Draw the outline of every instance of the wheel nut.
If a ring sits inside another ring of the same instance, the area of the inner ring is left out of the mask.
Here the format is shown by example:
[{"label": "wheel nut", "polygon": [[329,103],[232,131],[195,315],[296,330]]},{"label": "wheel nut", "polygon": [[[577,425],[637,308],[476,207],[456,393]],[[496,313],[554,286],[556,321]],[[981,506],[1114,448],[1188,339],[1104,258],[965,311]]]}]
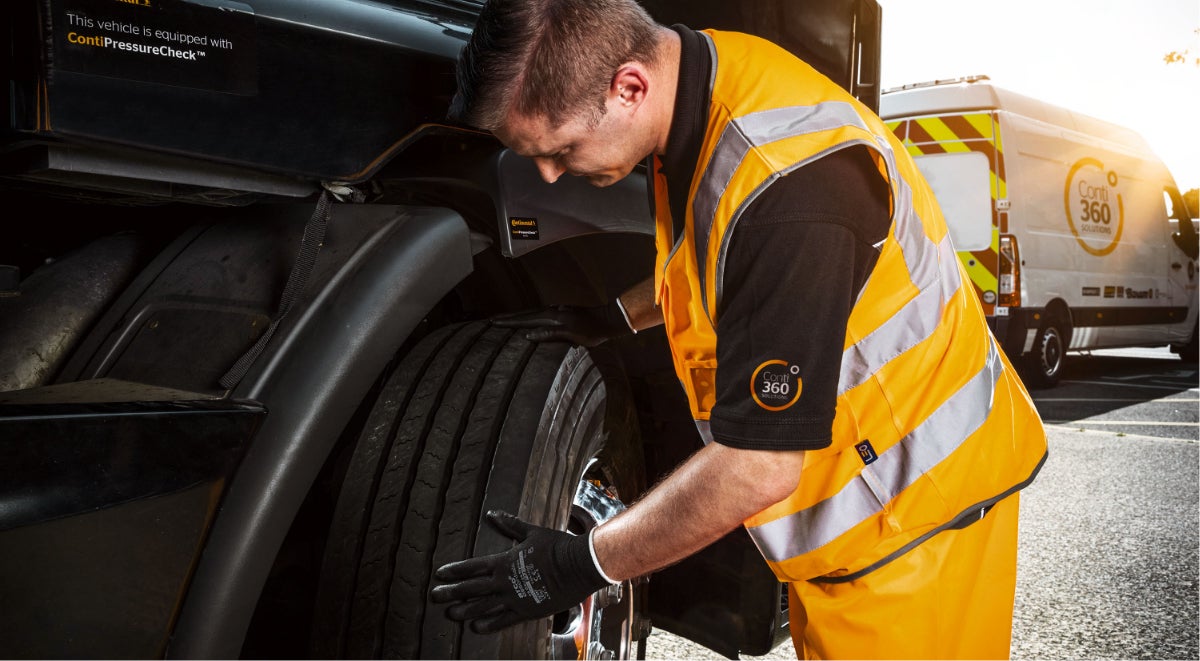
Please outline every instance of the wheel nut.
[{"label": "wheel nut", "polygon": [[597,608],[606,608],[621,601],[623,594],[623,584],[609,585],[597,592],[595,596],[595,604]]}]

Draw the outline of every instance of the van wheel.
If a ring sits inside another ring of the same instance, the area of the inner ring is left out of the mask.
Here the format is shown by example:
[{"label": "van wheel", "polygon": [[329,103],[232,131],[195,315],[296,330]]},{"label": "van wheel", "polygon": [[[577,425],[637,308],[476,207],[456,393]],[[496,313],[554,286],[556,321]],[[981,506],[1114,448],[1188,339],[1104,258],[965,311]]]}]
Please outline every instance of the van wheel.
[{"label": "van wheel", "polygon": [[482,520],[482,512],[503,509],[535,524],[583,533],[617,512],[644,489],[644,473],[631,400],[618,362],[604,353],[554,343],[532,344],[514,331],[476,322],[441,329],[423,340],[400,362],[385,383],[351,456],[334,513],[319,583],[313,631],[313,655],[317,658],[600,658],[629,658],[644,596],[630,583],[597,593],[571,611],[483,637],[444,616],[445,606],[428,601],[434,570],[447,562],[502,551],[512,544]]},{"label": "van wheel", "polygon": [[1066,343],[1058,321],[1053,318],[1047,318],[1039,329],[1031,352],[1027,355],[1026,368],[1026,380],[1032,388],[1051,388],[1059,384],[1064,364]]}]

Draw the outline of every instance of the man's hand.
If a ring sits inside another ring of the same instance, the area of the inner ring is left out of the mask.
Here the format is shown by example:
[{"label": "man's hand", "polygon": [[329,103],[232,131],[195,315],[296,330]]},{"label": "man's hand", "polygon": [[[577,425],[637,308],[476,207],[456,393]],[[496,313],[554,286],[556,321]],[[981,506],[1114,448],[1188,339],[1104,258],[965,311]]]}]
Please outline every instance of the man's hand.
[{"label": "man's hand", "polygon": [[445,565],[436,571],[435,577],[446,583],[433,588],[431,595],[433,601],[439,603],[456,602],[445,611],[452,620],[471,621],[471,628],[478,633],[493,633],[523,621],[532,620],[563,611],[582,602],[587,596],[608,584],[593,562],[586,535],[579,536],[530,524],[506,513],[492,511],[487,514],[488,521],[504,535],[518,542],[511,550],[493,555],[474,558]]},{"label": "man's hand", "polygon": [[532,329],[524,335],[530,341],[564,340],[577,345],[593,347],[611,338],[633,333],[618,303],[614,301],[607,305],[591,307],[558,306],[498,317],[492,321],[498,327]]}]

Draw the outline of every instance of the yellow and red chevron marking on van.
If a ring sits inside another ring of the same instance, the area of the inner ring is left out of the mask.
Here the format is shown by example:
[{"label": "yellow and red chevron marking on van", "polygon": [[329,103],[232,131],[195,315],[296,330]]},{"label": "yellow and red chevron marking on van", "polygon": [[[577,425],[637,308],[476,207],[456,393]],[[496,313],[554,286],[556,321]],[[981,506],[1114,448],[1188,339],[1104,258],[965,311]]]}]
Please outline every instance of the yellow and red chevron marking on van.
[{"label": "yellow and red chevron marking on van", "polygon": [[976,152],[984,154],[988,159],[991,177],[992,215],[993,230],[990,249],[973,251],[960,251],[959,255],[964,264],[988,315],[993,314],[998,282],[998,262],[999,234],[1007,229],[1007,212],[998,211],[996,201],[1007,198],[1003,149],[997,122],[993,114],[984,112],[923,117],[887,122],[887,126],[903,143],[912,156],[962,152]]}]

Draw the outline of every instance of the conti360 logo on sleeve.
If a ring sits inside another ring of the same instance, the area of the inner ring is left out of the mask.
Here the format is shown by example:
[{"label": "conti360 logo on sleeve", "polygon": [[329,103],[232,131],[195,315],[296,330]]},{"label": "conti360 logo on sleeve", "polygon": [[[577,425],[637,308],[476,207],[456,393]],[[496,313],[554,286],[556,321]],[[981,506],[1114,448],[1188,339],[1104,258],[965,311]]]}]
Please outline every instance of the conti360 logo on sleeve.
[{"label": "conti360 logo on sleeve", "polygon": [[1106,170],[1104,164],[1095,158],[1082,158],[1072,166],[1067,177],[1064,194],[1065,208],[1069,227],[1083,249],[1093,255],[1104,256],[1112,252],[1118,245],[1123,231],[1124,214],[1123,203],[1119,190],[1120,178],[1115,170]]},{"label": "conti360 logo on sleeve", "polygon": [[802,388],[799,367],[782,360],[769,360],[757,367],[751,378],[750,389],[754,401],[761,407],[769,411],[781,411],[790,407],[799,399]]}]

